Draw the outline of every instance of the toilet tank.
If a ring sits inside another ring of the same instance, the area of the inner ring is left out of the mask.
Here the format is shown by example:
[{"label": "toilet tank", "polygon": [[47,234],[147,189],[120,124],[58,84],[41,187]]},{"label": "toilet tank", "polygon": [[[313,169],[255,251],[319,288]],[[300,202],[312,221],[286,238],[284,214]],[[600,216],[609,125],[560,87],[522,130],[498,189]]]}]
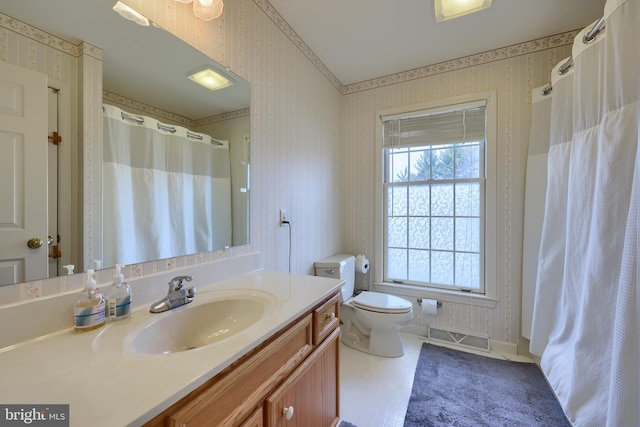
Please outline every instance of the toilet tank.
[{"label": "toilet tank", "polygon": [[315,276],[327,277],[344,280],[345,284],[342,286],[341,293],[342,301],[345,301],[353,295],[355,283],[355,258],[353,255],[343,254],[336,254],[326,258],[315,262]]}]

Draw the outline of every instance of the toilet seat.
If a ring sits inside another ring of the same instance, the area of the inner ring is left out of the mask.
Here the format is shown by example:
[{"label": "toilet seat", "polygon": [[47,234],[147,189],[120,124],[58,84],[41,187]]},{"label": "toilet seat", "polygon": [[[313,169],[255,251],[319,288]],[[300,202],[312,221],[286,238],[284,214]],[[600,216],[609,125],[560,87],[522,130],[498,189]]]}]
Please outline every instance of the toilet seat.
[{"label": "toilet seat", "polygon": [[365,310],[379,313],[392,314],[402,314],[412,311],[412,304],[407,300],[395,296],[377,292],[364,291],[352,299],[351,303],[356,307]]}]

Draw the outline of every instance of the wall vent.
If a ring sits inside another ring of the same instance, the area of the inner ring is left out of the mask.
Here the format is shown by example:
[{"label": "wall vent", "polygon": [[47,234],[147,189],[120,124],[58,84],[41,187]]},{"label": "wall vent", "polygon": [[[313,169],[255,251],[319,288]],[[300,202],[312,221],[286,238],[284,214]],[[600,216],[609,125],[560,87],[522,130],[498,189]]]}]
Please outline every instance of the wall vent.
[{"label": "wall vent", "polygon": [[460,346],[472,349],[490,352],[490,337],[469,332],[433,326],[429,326],[428,333],[428,338],[431,340]]}]

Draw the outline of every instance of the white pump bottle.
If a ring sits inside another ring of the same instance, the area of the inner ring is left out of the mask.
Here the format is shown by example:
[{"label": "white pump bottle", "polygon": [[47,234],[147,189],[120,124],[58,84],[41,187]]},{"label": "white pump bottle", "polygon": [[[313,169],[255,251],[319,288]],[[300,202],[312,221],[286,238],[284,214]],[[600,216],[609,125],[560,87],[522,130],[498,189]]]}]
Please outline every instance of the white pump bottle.
[{"label": "white pump bottle", "polygon": [[116,268],[113,277],[113,284],[105,290],[105,298],[107,305],[107,317],[109,321],[120,320],[126,318],[130,315],[131,303],[131,291],[129,285],[124,280],[124,276],[121,271],[123,264],[116,264]]}]

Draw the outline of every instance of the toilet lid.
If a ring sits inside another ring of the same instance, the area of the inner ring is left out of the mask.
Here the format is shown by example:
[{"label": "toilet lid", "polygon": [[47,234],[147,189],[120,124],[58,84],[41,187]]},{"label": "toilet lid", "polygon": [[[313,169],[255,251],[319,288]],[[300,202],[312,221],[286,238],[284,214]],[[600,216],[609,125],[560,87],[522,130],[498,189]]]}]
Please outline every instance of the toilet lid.
[{"label": "toilet lid", "polygon": [[382,313],[396,314],[409,312],[412,308],[412,304],[407,300],[395,296],[377,292],[364,291],[355,297],[352,302],[354,306],[366,310]]}]

